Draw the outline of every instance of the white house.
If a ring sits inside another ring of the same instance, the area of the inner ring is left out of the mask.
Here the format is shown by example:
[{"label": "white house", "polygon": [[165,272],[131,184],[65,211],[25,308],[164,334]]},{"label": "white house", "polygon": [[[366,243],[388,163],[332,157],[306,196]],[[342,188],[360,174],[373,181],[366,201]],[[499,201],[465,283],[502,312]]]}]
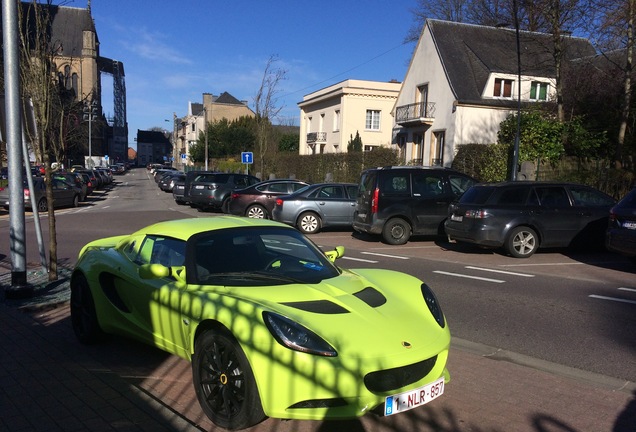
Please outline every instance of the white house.
[{"label": "white house", "polygon": [[[552,35],[533,32],[520,32],[519,38],[521,62],[517,62],[517,42],[515,29],[483,26],[427,19],[413,54],[393,111],[395,121],[392,142],[398,146],[404,162],[416,164],[450,166],[458,145],[471,143],[486,144],[496,143],[500,123],[512,112],[516,112],[520,100],[522,105],[553,102],[555,94],[555,69],[552,51]],[[563,44],[566,61],[596,54],[593,47],[586,39],[564,36]]]}]

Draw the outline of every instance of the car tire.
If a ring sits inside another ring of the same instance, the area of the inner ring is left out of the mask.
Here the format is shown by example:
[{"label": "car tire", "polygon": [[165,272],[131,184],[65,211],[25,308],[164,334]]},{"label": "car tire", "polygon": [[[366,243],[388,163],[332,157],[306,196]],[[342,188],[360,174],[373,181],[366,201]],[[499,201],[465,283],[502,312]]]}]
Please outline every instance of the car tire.
[{"label": "car tire", "polygon": [[72,206],[73,207],[77,207],[79,206],[80,196],[76,194],[73,199]]},{"label": "car tire", "polygon": [[233,430],[247,428],[260,422],[265,418],[254,376],[246,356],[241,347],[233,336],[225,329],[206,330],[196,339],[194,355],[192,361],[193,381],[198,400],[203,410],[213,423],[220,427]]},{"label": "car tire", "polygon": [[411,235],[411,227],[409,223],[403,219],[399,218],[393,218],[386,222],[383,228],[382,233],[382,237],[384,241],[388,244],[395,245],[402,245],[408,242]]},{"label": "car tire", "polygon": [[312,212],[305,212],[298,217],[296,225],[299,230],[300,231],[305,234],[314,234],[319,232],[321,228],[321,219],[316,213]]},{"label": "car tire", "polygon": [[508,236],[505,245],[505,249],[508,254],[516,258],[527,258],[534,254],[538,248],[539,244],[539,239],[537,233],[531,228],[524,226],[520,226],[513,229]]},{"label": "car tire", "polygon": [[37,204],[37,208],[39,212],[44,212],[48,211],[48,203],[46,197],[41,197]]},{"label": "car tire", "polygon": [[245,215],[250,218],[263,219],[267,219],[269,218],[267,212],[267,211],[263,206],[254,204],[248,207],[246,211]]},{"label": "car tire", "polygon": [[78,340],[84,344],[92,344],[101,341],[104,335],[98,321],[94,300],[87,279],[82,275],[74,275],[71,281],[70,310],[72,328]]}]

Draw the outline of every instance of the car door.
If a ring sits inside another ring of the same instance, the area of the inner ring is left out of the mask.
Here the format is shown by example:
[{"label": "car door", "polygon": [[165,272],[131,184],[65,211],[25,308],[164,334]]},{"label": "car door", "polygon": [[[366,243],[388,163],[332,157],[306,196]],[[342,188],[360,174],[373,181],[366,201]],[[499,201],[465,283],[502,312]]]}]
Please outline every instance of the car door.
[{"label": "car door", "polygon": [[321,214],[323,220],[323,224],[328,225],[338,225],[350,223],[352,209],[355,204],[355,200],[346,195],[343,185],[326,185],[321,187],[316,191],[314,201]]},{"label": "car door", "polygon": [[536,213],[535,219],[542,232],[542,240],[541,245],[544,247],[559,247],[568,246],[580,230],[580,221],[581,217],[578,210],[572,206],[570,199],[564,186],[556,185],[546,185],[544,186],[538,186],[534,188],[539,200],[539,208]]},{"label": "car door", "polygon": [[442,172],[434,170],[424,170],[420,172],[413,172],[411,177],[412,185],[411,213],[414,223],[413,229],[415,233],[430,235],[435,235],[439,233],[441,225],[447,216],[448,210],[448,206],[454,197],[450,190],[450,185],[446,184]]},{"label": "car door", "polygon": [[157,235],[147,235],[139,238],[124,248],[122,253],[126,254],[131,263],[130,270],[121,274],[121,278],[116,283],[116,291],[129,310],[128,316],[132,325],[137,328],[140,336],[149,339],[150,343],[177,354],[183,352],[186,345],[185,336],[180,312],[183,292],[185,287],[177,285],[176,279],[172,277],[153,279],[140,279],[139,274],[139,267],[145,264],[159,264],[171,267],[177,267],[185,265],[185,242],[168,237]]},{"label": "car door", "polygon": [[608,226],[610,209],[616,204],[616,200],[612,197],[600,191],[588,186],[582,185],[569,185],[568,189],[571,199],[573,207],[579,220],[578,232],[573,240],[579,244],[584,245],[595,245],[600,247],[604,242],[605,232]]}]

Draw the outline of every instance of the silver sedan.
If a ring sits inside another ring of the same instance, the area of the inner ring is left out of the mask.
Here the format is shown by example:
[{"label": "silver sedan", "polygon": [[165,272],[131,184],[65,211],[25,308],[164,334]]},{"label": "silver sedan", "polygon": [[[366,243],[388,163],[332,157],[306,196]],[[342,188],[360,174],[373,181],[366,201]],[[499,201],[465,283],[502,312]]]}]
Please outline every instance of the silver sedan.
[{"label": "silver sedan", "polygon": [[272,213],[273,219],[296,227],[305,234],[311,234],[319,232],[322,228],[332,226],[351,226],[353,219],[358,188],[358,184],[348,183],[322,183],[307,186],[289,195],[278,198]]}]

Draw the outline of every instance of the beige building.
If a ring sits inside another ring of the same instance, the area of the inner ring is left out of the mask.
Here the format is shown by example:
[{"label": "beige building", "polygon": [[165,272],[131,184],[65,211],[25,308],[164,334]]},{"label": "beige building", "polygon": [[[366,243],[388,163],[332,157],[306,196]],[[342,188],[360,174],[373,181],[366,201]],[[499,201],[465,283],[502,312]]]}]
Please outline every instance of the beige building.
[{"label": "beige building", "polygon": [[377,147],[385,147],[391,145],[393,121],[391,113],[396,101],[401,86],[400,82],[384,82],[349,79],[306,95],[298,105],[300,109],[300,133],[299,154],[304,155],[311,154],[347,152],[348,142],[359,133],[365,152]]},{"label": "beige building", "polygon": [[176,134],[175,158],[176,166],[178,167],[194,165],[189,157],[189,148],[196,143],[201,133],[205,132],[205,127],[207,123],[211,123],[225,119],[229,121],[233,121],[243,117],[254,117],[255,113],[249,108],[247,101],[238,99],[226,92],[217,96],[210,93],[203,93],[203,103],[197,103],[189,102],[187,115],[180,119],[174,118]]}]

